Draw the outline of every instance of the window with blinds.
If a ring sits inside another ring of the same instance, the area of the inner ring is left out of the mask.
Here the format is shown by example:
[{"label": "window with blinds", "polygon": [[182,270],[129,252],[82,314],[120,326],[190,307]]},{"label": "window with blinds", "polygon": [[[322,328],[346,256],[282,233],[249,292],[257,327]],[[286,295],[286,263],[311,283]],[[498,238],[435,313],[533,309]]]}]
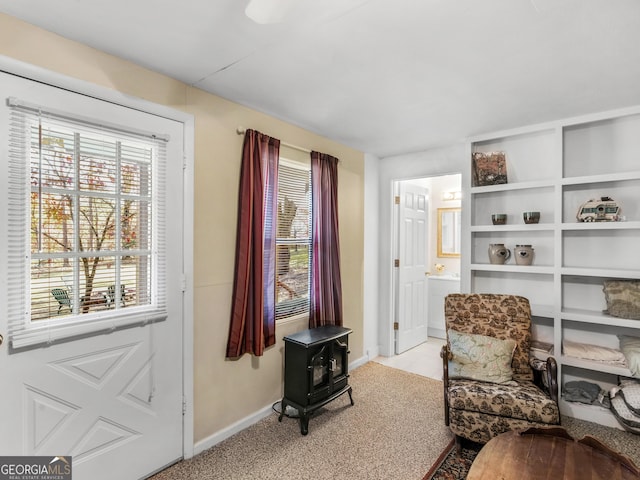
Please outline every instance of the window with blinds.
[{"label": "window with blinds", "polygon": [[305,162],[288,160],[281,157],[279,162],[278,185],[278,198],[276,256],[276,319],[278,320],[309,312],[310,265],[311,257],[311,180],[310,159]]},{"label": "window with blinds", "polygon": [[9,211],[13,222],[10,226],[10,283],[19,295],[12,296],[16,314],[10,318],[10,333],[14,346],[28,345],[71,335],[85,334],[97,329],[114,328],[121,324],[162,319],[166,316],[162,288],[163,257],[163,205],[165,141],[158,136],[121,131],[81,120],[47,113],[19,104],[12,109],[10,124],[10,168]]}]

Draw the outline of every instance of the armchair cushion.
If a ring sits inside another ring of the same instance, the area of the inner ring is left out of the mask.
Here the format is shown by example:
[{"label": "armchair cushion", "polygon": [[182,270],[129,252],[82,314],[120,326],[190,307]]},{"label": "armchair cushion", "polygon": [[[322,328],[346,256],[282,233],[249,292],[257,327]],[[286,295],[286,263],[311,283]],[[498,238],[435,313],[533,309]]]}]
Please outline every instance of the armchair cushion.
[{"label": "armchair cushion", "polygon": [[464,378],[486,382],[501,383],[511,382],[513,374],[511,367],[512,358],[516,345],[516,341],[511,339],[502,340],[494,337],[476,334],[462,333],[449,328],[448,335],[452,357],[449,364],[449,378]]},{"label": "armchair cushion", "polygon": [[559,413],[556,402],[531,382],[527,381],[515,382],[511,385],[488,383],[480,383],[470,380],[450,380],[448,394],[450,408],[494,415],[536,423],[555,424],[559,423]]},{"label": "armchair cushion", "polygon": [[479,294],[450,294],[447,298],[445,304],[445,320],[447,328],[462,332],[484,335],[502,339],[516,339],[517,345],[513,355],[512,366],[514,380],[533,380],[533,373],[529,363],[529,356],[531,340],[531,311],[527,298],[511,295]]}]

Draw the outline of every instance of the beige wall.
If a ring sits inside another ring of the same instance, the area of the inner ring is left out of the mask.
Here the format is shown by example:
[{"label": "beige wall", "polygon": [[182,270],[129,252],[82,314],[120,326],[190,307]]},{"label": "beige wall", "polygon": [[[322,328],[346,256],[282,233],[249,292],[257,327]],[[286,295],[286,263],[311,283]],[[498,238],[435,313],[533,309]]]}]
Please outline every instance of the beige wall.
[{"label": "beige wall", "polygon": [[259,358],[246,355],[238,361],[226,361],[224,357],[229,318],[234,255],[238,188],[242,137],[236,134],[236,127],[254,128],[289,143],[331,154],[339,158],[339,213],[345,325],[353,329],[350,339],[351,360],[363,357],[363,276],[364,154],[304,130],[194,88],[131,63],[50,33],[0,13],[0,54],[28,63],[193,114],[195,119],[195,159],[194,332],[194,404],[195,415],[194,441],[203,440],[279,399],[282,394],[282,336],[304,328],[305,321],[293,322],[277,326],[278,343]]}]

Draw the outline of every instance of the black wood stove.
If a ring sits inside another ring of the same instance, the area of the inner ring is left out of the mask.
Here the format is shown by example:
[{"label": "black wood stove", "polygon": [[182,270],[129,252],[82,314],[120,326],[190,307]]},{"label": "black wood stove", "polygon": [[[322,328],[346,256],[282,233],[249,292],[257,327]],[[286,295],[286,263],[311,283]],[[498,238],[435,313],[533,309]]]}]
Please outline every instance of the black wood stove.
[{"label": "black wood stove", "polygon": [[284,396],[281,402],[281,412],[279,418],[280,422],[288,405],[296,409],[299,415],[301,432],[305,436],[308,432],[309,416],[317,409],[325,405],[343,394],[348,393],[353,406],[352,387],[348,384],[348,336],[352,330],[348,328],[333,326],[324,326],[306,330],[284,337],[285,352]]}]

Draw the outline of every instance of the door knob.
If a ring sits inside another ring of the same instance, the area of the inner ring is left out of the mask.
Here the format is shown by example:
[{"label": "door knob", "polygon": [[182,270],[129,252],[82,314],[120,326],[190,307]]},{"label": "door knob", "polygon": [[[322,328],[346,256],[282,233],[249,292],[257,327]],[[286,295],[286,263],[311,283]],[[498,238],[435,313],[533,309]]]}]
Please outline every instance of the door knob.
[{"label": "door knob", "polygon": [[0,345],[2,345],[4,339],[2,335],[0,333]]}]

